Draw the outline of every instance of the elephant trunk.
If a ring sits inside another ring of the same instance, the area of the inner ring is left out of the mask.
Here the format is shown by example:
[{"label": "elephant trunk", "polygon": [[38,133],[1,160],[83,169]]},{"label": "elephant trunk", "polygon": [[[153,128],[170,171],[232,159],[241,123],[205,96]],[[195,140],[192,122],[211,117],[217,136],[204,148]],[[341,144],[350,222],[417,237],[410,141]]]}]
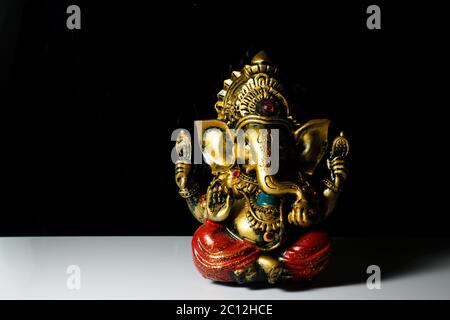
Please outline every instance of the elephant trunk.
[{"label": "elephant trunk", "polygon": [[275,177],[278,170],[280,157],[279,139],[278,130],[272,130],[267,127],[263,129],[251,130],[247,133],[248,142],[252,147],[253,154],[252,158],[256,160],[253,167],[256,172],[256,176],[258,184],[261,190],[269,195],[280,196],[291,194],[295,196],[297,201],[303,198],[302,190],[297,184],[287,181],[280,181]]},{"label": "elephant trunk", "polygon": [[269,195],[280,196],[291,194],[295,196],[297,201],[303,198],[303,194],[301,188],[293,182],[285,181],[280,181],[273,175],[268,174],[266,169],[262,167],[258,166],[256,169],[256,175],[258,184],[261,190]]}]

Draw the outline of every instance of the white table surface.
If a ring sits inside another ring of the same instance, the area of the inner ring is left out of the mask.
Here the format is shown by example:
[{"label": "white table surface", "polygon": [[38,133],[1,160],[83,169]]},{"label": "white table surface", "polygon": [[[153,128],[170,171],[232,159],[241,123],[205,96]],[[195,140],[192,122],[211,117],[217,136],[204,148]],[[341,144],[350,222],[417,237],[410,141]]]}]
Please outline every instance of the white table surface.
[{"label": "white table surface", "polygon": [[[347,238],[335,239],[335,252],[329,269],[310,286],[290,285],[271,287],[264,285],[243,286],[218,284],[201,277],[194,267],[191,258],[190,237],[36,237],[32,238],[0,238],[0,299],[174,299],[178,300],[215,299],[236,300],[293,299],[297,300],[314,299],[450,299],[450,239],[369,239]],[[366,270],[368,265],[378,265],[381,269],[381,289],[369,290],[366,284],[368,276]],[[78,266],[80,271],[80,289],[69,289],[67,283],[70,276],[66,269],[72,265]]]}]

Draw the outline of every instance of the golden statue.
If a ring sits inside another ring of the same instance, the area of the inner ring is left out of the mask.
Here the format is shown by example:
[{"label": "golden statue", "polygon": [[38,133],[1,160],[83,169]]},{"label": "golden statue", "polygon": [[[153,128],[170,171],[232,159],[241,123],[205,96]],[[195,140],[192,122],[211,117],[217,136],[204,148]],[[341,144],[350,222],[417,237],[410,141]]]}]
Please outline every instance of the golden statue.
[{"label": "golden statue", "polygon": [[312,227],[327,218],[334,208],[347,174],[346,158],[349,150],[348,142],[342,133],[334,139],[326,163],[330,176],[319,180],[314,171],[327,152],[329,119],[317,119],[301,124],[296,121],[285,97],[284,89],[275,77],[278,72],[264,52],[260,52],[240,71],[233,71],[230,78],[224,81],[224,87],[218,94],[218,100],[215,105],[217,119],[197,122],[197,141],[202,157],[211,170],[210,184],[203,191],[198,183],[196,168],[191,160],[193,145],[188,132],[181,130],[177,137],[175,148],[178,156],[175,168],[175,177],[181,197],[185,198],[192,214],[202,224],[192,238],[193,262],[204,277],[217,281],[235,281],[239,283],[258,281],[267,281],[272,284],[284,280],[309,280],[321,272],[329,262],[331,240],[325,232]]}]

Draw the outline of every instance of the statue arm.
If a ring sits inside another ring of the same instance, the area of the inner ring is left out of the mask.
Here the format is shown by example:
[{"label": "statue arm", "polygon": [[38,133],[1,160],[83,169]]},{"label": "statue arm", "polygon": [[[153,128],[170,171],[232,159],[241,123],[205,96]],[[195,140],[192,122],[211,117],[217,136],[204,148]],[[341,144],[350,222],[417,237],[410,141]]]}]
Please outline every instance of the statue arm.
[{"label": "statue arm", "polygon": [[288,216],[288,220],[290,223],[304,227],[308,227],[322,221],[328,217],[334,209],[338,198],[348,174],[348,168],[346,158],[348,154],[349,146],[347,139],[345,139],[342,132],[333,142],[330,159],[327,159],[327,166],[330,172],[330,179],[323,179],[324,188],[317,202],[307,196],[304,200],[295,202],[291,211]]},{"label": "statue arm", "polygon": [[343,184],[348,174],[348,170],[346,162],[344,158],[340,157],[337,157],[332,160],[328,160],[327,163],[329,169],[331,173],[331,179],[324,180],[324,185],[325,187],[322,194],[323,198],[322,205],[322,215],[324,219],[334,210],[337,200],[342,189]]},{"label": "statue arm", "polygon": [[185,199],[189,209],[193,215],[199,222],[204,223],[206,215],[205,199],[205,195],[202,195],[199,189],[198,184],[190,179],[191,164],[186,163],[182,162],[177,162],[175,166],[175,179],[176,183],[179,188],[179,194]]}]

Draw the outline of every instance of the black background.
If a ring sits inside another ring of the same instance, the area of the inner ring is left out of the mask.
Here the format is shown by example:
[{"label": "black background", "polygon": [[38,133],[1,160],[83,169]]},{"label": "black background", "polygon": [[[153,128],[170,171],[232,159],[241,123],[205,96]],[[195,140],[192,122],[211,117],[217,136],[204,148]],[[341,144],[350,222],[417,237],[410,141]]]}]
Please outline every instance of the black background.
[{"label": "black background", "polygon": [[[192,128],[192,120],[214,118],[215,95],[232,70],[238,70],[260,49],[266,49],[282,71],[281,79],[301,120],[326,117],[332,120],[334,133],[344,129],[351,143],[350,176],[346,188],[333,215],[326,224],[336,236],[449,236],[449,214],[446,208],[448,187],[446,102],[437,98],[447,90],[448,36],[435,15],[443,9],[432,5],[405,3],[331,1],[327,2],[249,2],[195,1],[155,3],[151,1],[140,2],[29,0],[8,3],[12,13],[3,25],[0,52],[11,57],[1,62],[10,72],[1,74],[6,83],[0,104],[1,155],[0,182],[0,235],[189,235],[198,225],[177,193],[170,156],[173,143],[170,138],[172,130],[179,127]],[[68,30],[66,9],[69,4],[79,4],[82,11],[82,30]],[[382,11],[382,30],[368,30],[366,9],[369,4],[379,4]]]}]

